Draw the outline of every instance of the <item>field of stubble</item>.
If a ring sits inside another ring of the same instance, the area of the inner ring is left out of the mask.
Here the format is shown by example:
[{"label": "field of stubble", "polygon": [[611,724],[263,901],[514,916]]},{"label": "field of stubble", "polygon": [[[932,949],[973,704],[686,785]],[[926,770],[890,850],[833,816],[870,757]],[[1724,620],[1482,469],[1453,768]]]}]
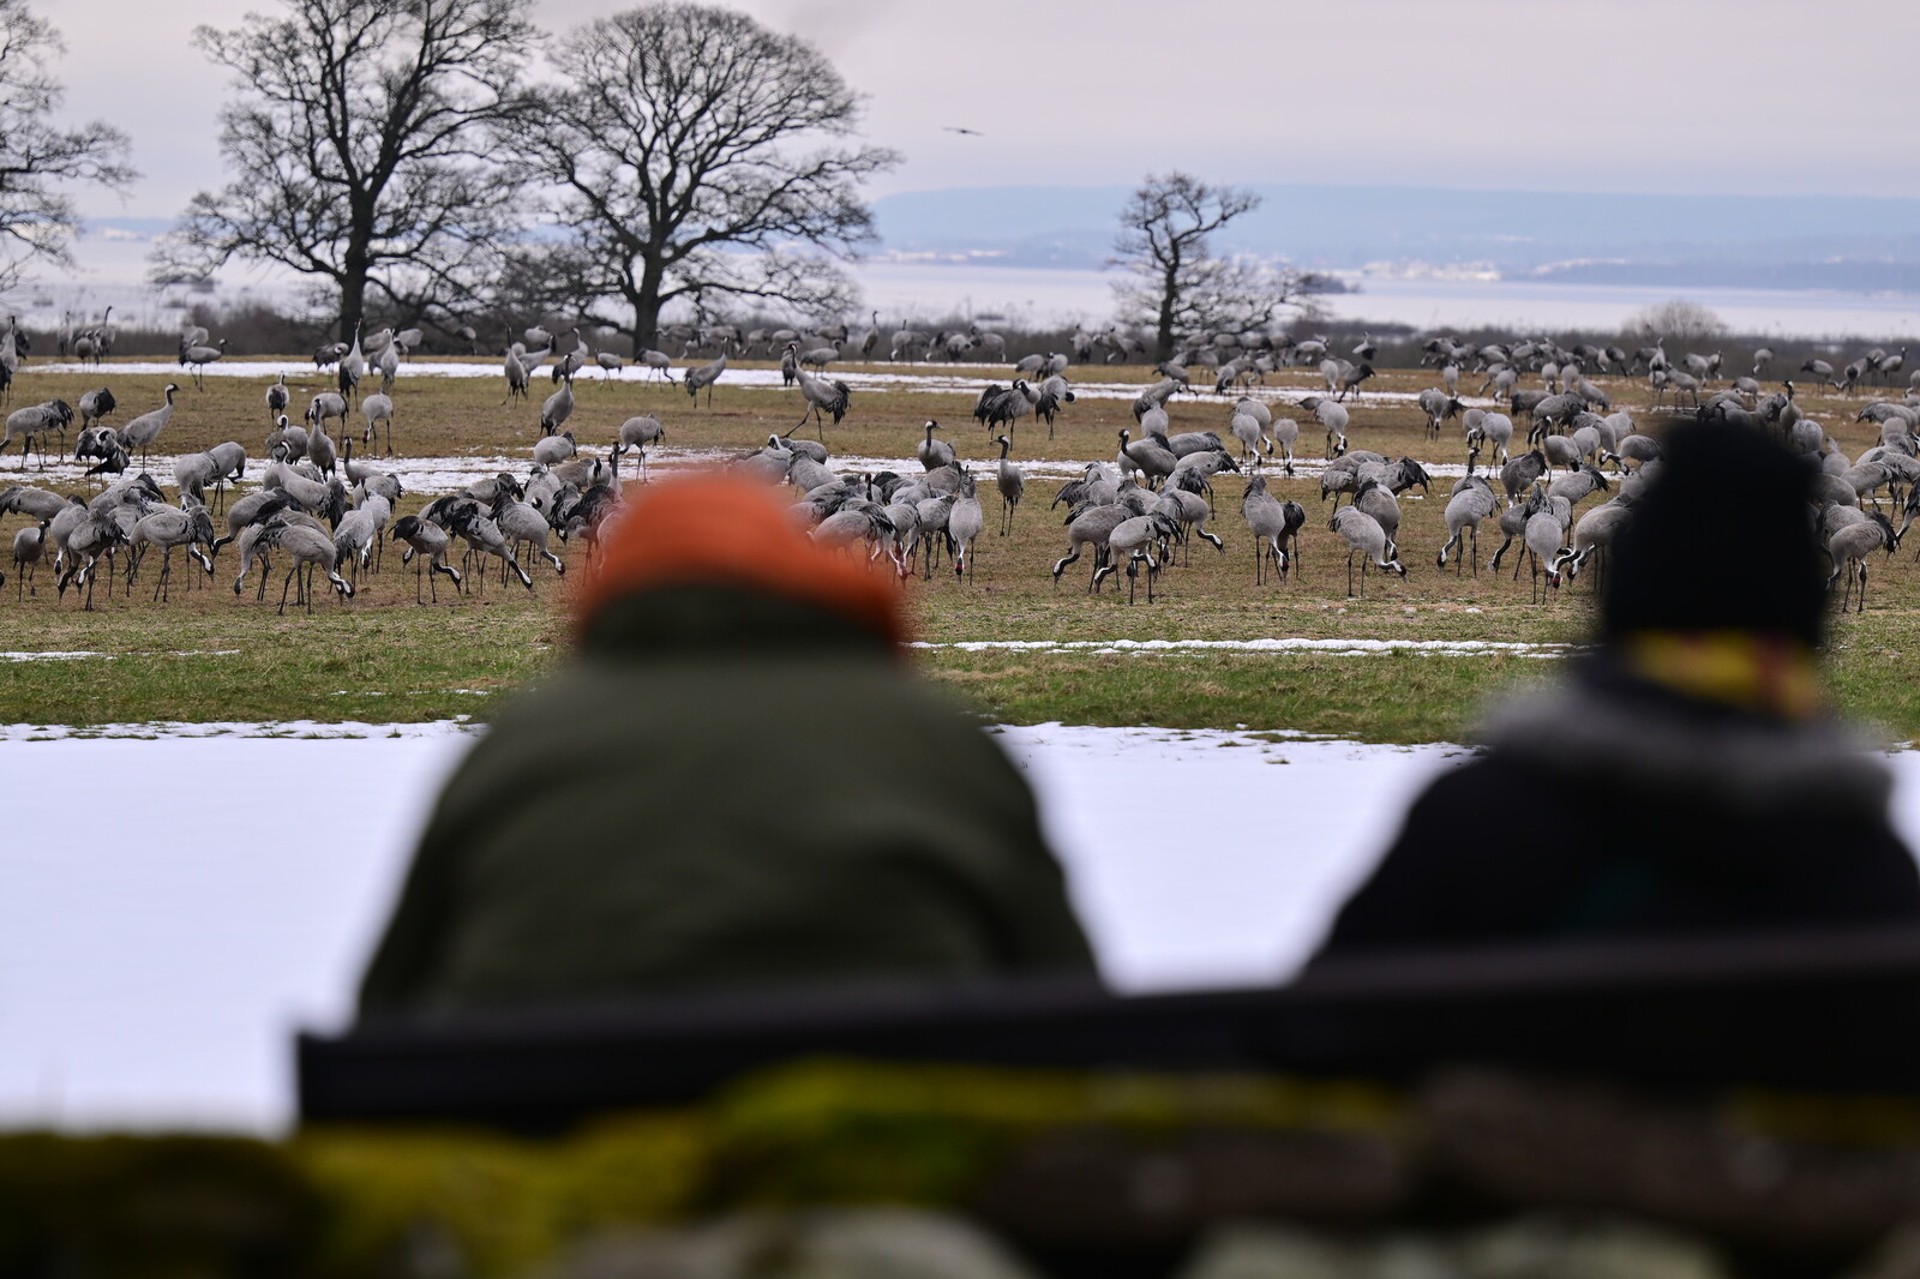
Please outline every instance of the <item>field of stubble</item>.
[{"label": "field of stubble", "polygon": [[[1196,541],[1155,586],[1155,602],[1129,603],[1124,576],[1089,596],[1085,559],[1056,584],[1048,568],[1067,549],[1060,510],[1047,507],[1072,464],[1114,455],[1118,430],[1133,425],[1125,386],[1150,380],[1144,369],[1069,369],[1094,390],[1064,412],[1052,436],[1029,420],[1016,430],[1014,456],[1031,474],[1011,535],[999,537],[991,442],[970,417],[974,391],[1006,370],[846,365],[837,375],[906,372],[967,388],[963,395],[915,380],[856,389],[849,419],[824,433],[836,456],[910,469],[922,422],[938,419],[963,458],[977,463],[988,520],[971,582],[941,571],[910,586],[924,667],[998,720],[1295,730],[1372,741],[1459,740],[1488,694],[1551,669],[1540,648],[1579,641],[1591,615],[1590,577],[1533,604],[1528,576],[1483,567],[1500,538],[1489,525],[1481,538],[1479,575],[1435,568],[1447,492],[1466,457],[1456,425],[1432,442],[1410,395],[1435,382],[1430,370],[1386,371],[1353,406],[1352,447],[1414,457],[1436,470],[1434,494],[1406,493],[1399,543],[1409,577],[1367,576],[1364,599],[1348,597],[1345,546],[1328,528],[1313,465],[1290,480],[1265,467],[1275,493],[1309,509],[1300,566],[1288,579],[1255,586],[1253,543],[1238,515],[1242,477],[1219,476],[1215,522],[1225,552]],[[83,725],[164,720],[410,721],[485,714],[489,699],[535,677],[565,649],[568,596],[585,564],[577,546],[563,549],[570,575],[535,569],[535,591],[498,583],[417,606],[415,577],[391,552],[350,603],[323,593],[312,611],[276,612],[282,579],[235,597],[230,549],[209,578],[176,564],[170,601],[152,601],[153,565],[131,589],[101,585],[90,612],[72,590],[60,598],[44,565],[25,594],[9,561],[0,616],[0,722]],[[524,475],[548,380],[538,377],[533,401],[502,405],[502,381],[403,373],[397,385],[394,470],[408,486],[399,514],[505,461]],[[610,386],[583,372],[570,427],[583,447],[603,452],[626,417],[652,412],[667,426],[667,447],[652,454],[656,480],[687,463],[741,452],[794,425],[802,409],[798,392],[721,382],[710,406],[632,373]],[[1920,650],[1920,566],[1906,553],[1874,562],[1867,612],[1834,619],[1829,667],[1841,706],[1903,738],[1920,735],[1920,703],[1908,655]],[[263,395],[279,365],[249,377],[183,378],[175,415],[147,468],[172,496],[172,455],[235,439],[258,460],[268,424]],[[158,405],[168,376],[109,365],[85,376],[26,368],[14,388],[13,407],[109,384],[120,402],[116,423]],[[1851,455],[1878,441],[1878,427],[1853,421],[1864,398],[1801,400]],[[1302,463],[1318,462],[1325,438],[1291,404],[1315,390],[1318,376],[1303,370],[1254,391],[1302,422]],[[99,486],[70,464],[40,474],[13,451],[0,459],[0,489],[17,481],[84,495]],[[1226,430],[1229,400],[1202,393],[1169,404],[1174,430]],[[1280,638],[1327,641],[1415,641],[1420,648],[1244,650],[1232,644]],[[1656,433],[1661,422],[1643,383],[1604,379],[1607,392]],[[296,411],[328,379],[289,359]],[[1699,558],[1701,575],[1740,549],[1736,528]],[[1210,641],[1140,651],[1115,641]],[[26,520],[0,516],[0,546]],[[12,661],[37,651],[95,656]]]}]

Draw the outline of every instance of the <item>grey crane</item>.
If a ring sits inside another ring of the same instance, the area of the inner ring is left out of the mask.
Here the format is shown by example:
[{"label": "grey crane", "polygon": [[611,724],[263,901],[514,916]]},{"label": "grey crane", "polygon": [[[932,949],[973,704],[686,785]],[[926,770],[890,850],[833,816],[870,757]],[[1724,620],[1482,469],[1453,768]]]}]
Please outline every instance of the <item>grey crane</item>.
[{"label": "grey crane", "polygon": [[491,513],[492,520],[512,545],[516,563],[520,544],[525,544],[536,554],[550,563],[557,575],[565,576],[565,563],[548,549],[547,540],[551,525],[538,511],[506,492],[501,492],[496,497]]},{"label": "grey crane", "polygon": [[379,428],[383,423],[386,427],[385,440],[385,454],[392,457],[394,451],[391,441],[391,434],[394,405],[392,398],[384,392],[377,392],[363,398],[360,406],[366,421],[366,426],[363,435],[363,444],[369,444],[379,433]]},{"label": "grey crane", "polygon": [[119,406],[110,388],[103,386],[82,394],[77,402],[77,406],[83,429],[100,425],[103,419]]},{"label": "grey crane", "polygon": [[[1524,553],[1530,562],[1530,597],[1545,603],[1549,590],[1557,590],[1560,584],[1559,564],[1566,549],[1563,544],[1564,527],[1553,511],[1543,510],[1529,516],[1523,528]],[[1539,585],[1543,570],[1546,577],[1546,587]]]},{"label": "grey crane", "polygon": [[955,451],[950,444],[933,439],[933,433],[941,428],[935,420],[929,419],[924,425],[924,438],[916,447],[916,458],[922,465],[925,472],[953,464],[956,459]]},{"label": "grey crane", "polygon": [[11,550],[16,582],[16,599],[22,598],[24,593],[38,593],[27,590],[28,584],[37,572],[37,567],[44,555],[49,520],[42,520],[39,524],[28,525],[16,530],[11,543]]},{"label": "grey crane", "polygon": [[1492,516],[1499,508],[1499,501],[1490,484],[1481,476],[1470,476],[1463,479],[1451,496],[1445,511],[1445,520],[1449,535],[1436,557],[1436,565],[1443,570],[1450,551],[1457,550],[1463,552],[1456,560],[1456,576],[1461,575],[1461,563],[1472,561],[1474,576],[1478,576],[1477,533],[1479,523]]},{"label": "grey crane", "polygon": [[[326,414],[321,410],[316,396],[316,404],[311,408],[310,429],[307,442],[307,460],[323,475],[331,477],[335,471],[338,453],[332,438],[327,435],[324,428]],[[342,404],[342,427],[344,436],[344,404]]]},{"label": "grey crane", "polygon": [[616,439],[616,450],[621,453],[631,450],[636,453],[636,473],[643,483],[646,479],[646,449],[649,445],[665,439],[666,429],[657,418],[650,415],[642,415],[628,418],[619,428]]},{"label": "grey crane", "polygon": [[1034,391],[1029,392],[1033,398],[1033,410],[1037,417],[1045,421],[1049,429],[1048,437],[1051,441],[1055,436],[1055,420],[1064,407],[1075,402],[1077,397],[1064,376],[1058,372],[1049,372]]},{"label": "grey crane", "polygon": [[344,396],[334,392],[321,392],[314,395],[304,416],[305,420],[317,429],[322,429],[327,418],[338,419],[344,436],[348,405]]},{"label": "grey crane", "polygon": [[[1052,573],[1056,586],[1065,569],[1081,558],[1082,548],[1090,546],[1095,549],[1094,574],[1107,559],[1108,537],[1115,528],[1136,513],[1129,508],[1117,503],[1089,507],[1072,517],[1066,527],[1070,542],[1067,554],[1053,565]],[[1088,592],[1092,591],[1099,581],[1097,575],[1089,580]]]},{"label": "grey crane", "polygon": [[[97,567],[100,558],[126,543],[126,533],[112,507],[97,510],[85,509],[70,525],[63,538],[55,540],[65,559],[65,569],[56,579],[57,592],[62,598],[68,586],[84,581],[87,591],[84,609],[92,612],[94,587],[98,576]],[[60,532],[57,519],[50,531]]]},{"label": "grey crane", "polygon": [[360,382],[366,373],[367,365],[361,342],[361,323],[356,321],[352,343],[339,362],[338,371],[338,391],[350,400],[354,395]]},{"label": "grey crane", "polygon": [[[881,553],[882,543],[892,540],[895,531],[893,524],[882,508],[870,501],[856,500],[848,503],[822,520],[809,534],[816,543],[849,550],[855,543],[865,543],[868,560],[874,559]],[[871,476],[862,476],[862,483],[870,483]]]},{"label": "grey crane", "polygon": [[551,394],[543,403],[539,425],[543,436],[553,435],[563,427],[574,411],[575,401],[572,389],[572,376],[561,366],[556,365],[552,380],[560,384],[560,389]]},{"label": "grey crane", "polygon": [[[469,557],[493,557],[501,560],[503,576],[510,569],[529,591],[533,590],[532,578],[519,563],[505,534],[477,500],[456,498],[444,508],[448,530],[467,543]],[[473,575],[474,581],[484,588],[484,573],[476,570]],[[501,495],[499,488],[495,490],[494,501]]]},{"label": "grey crane", "polygon": [[1266,453],[1271,456],[1273,445],[1260,421],[1250,413],[1236,412],[1230,423],[1230,431],[1242,447],[1242,462],[1248,462],[1257,468],[1264,443]]},{"label": "grey crane", "polygon": [[1610,485],[1598,468],[1590,464],[1583,464],[1552,480],[1549,489],[1550,496],[1564,498],[1571,504],[1576,505],[1594,492],[1605,492],[1610,490]]},{"label": "grey crane", "polygon": [[1351,417],[1345,406],[1323,397],[1310,396],[1300,401],[1300,407],[1315,416],[1327,432],[1327,447],[1326,456],[1330,459],[1345,453],[1348,449],[1347,430]]},{"label": "grey crane", "polygon": [[1547,496],[1544,486],[1538,486],[1528,492],[1527,500],[1521,504],[1509,504],[1500,514],[1499,527],[1504,536],[1503,542],[1490,558],[1488,565],[1489,571],[1498,571],[1503,556],[1515,540],[1523,539],[1527,520],[1547,507]]},{"label": "grey crane", "polygon": [[1847,579],[1840,606],[1843,613],[1856,581],[1858,585],[1858,601],[1855,612],[1863,612],[1868,575],[1867,559],[1874,551],[1885,550],[1889,558],[1897,545],[1898,539],[1889,521],[1877,512],[1872,512],[1866,520],[1839,528],[1827,541],[1827,550],[1835,568],[1828,580],[1828,590],[1845,573]]},{"label": "grey crane", "polygon": [[[342,599],[351,599],[355,593],[355,587],[337,572],[338,557],[334,543],[324,532],[304,522],[268,523],[262,540],[274,549],[285,552],[290,562],[278,611],[284,615],[288,594],[297,577],[302,588],[295,603],[304,603],[310,615],[312,611],[314,578],[319,571],[324,571],[329,582]],[[235,582],[235,592],[239,592],[239,581]]]},{"label": "grey crane", "polygon": [[128,536],[129,553],[126,580],[129,592],[150,545],[163,548],[163,562],[153,597],[164,603],[168,601],[172,554],[176,547],[186,546],[188,555],[194,559],[210,578],[214,570],[212,557],[199,551],[200,546],[212,547],[215,537],[211,516],[205,506],[196,506],[188,510],[162,507],[140,518],[134,525]]},{"label": "grey crane", "polygon": [[269,387],[265,393],[265,400],[270,422],[286,412],[290,404],[290,391],[286,384],[286,375],[282,371],[277,382]]},{"label": "grey crane", "polygon": [[683,384],[690,397],[697,399],[699,392],[704,388],[707,392],[707,406],[711,407],[712,388],[727,369],[727,355],[724,349],[715,360],[697,368],[687,370],[683,378]]},{"label": "grey crane", "polygon": [[595,364],[603,373],[603,382],[608,381],[625,367],[625,361],[615,353],[603,350],[595,353],[594,358]]},{"label": "grey crane", "polygon": [[190,366],[197,388],[204,390],[204,366],[222,358],[229,339],[222,337],[215,345],[195,345],[188,347],[181,352],[179,363],[183,366]]},{"label": "grey crane", "polygon": [[368,507],[363,506],[346,512],[334,528],[333,539],[337,566],[346,567],[352,575],[350,579],[357,589],[359,572],[371,559],[378,545],[381,517]]},{"label": "grey crane", "polygon": [[1329,522],[1329,528],[1344,538],[1349,546],[1347,560],[1348,582],[1348,597],[1354,597],[1353,564],[1355,554],[1362,556],[1359,595],[1364,599],[1364,586],[1368,568],[1374,566],[1397,573],[1404,579],[1408,573],[1398,559],[1397,551],[1387,533],[1377,520],[1366,512],[1349,505],[1335,511]]},{"label": "grey crane", "polygon": [[651,380],[673,383],[674,379],[671,372],[671,357],[664,352],[646,347],[637,352],[634,363],[646,366],[652,376]]},{"label": "grey crane", "polygon": [[215,491],[215,510],[223,504],[225,486],[231,480],[237,480],[244,475],[246,456],[244,448],[237,443],[228,441],[204,452],[180,455],[176,458],[174,472],[177,492],[198,502],[204,502],[206,488],[211,485]]},{"label": "grey crane", "polygon": [[[276,462],[266,468],[262,476],[263,488],[281,490],[300,508],[310,513],[326,515],[335,523],[344,504],[344,485],[337,482],[329,483],[312,478],[284,462]],[[337,488],[340,500],[335,502]]]},{"label": "grey crane", "polygon": [[[1558,566],[1570,583],[1583,569],[1589,559],[1608,551],[1618,533],[1632,517],[1631,503],[1615,500],[1600,505],[1585,513],[1574,526],[1571,547],[1564,553]],[[1600,571],[1597,564],[1595,584],[1597,589]]]},{"label": "grey crane", "polygon": [[389,343],[380,353],[376,360],[381,376],[381,393],[390,394],[396,379],[400,361],[400,348],[397,343]]},{"label": "grey crane", "polygon": [[1544,476],[1548,470],[1547,459],[1541,449],[1535,449],[1510,461],[1501,469],[1500,478],[1509,507],[1519,501],[1519,495],[1531,488],[1535,481]]},{"label": "grey crane", "polygon": [[996,483],[1003,500],[1003,519],[999,534],[1005,536],[1010,533],[1016,510],[1024,492],[1025,478],[1019,466],[1010,460],[1010,437],[1004,434],[995,438],[1001,449],[996,476]]},{"label": "grey crane", "polygon": [[45,437],[56,432],[63,433],[72,418],[72,410],[63,400],[55,399],[14,411],[6,420],[4,436],[0,436],[0,455],[17,435],[22,441],[22,472],[26,469],[28,455],[37,439],[40,451],[40,469],[44,470],[46,464]]},{"label": "grey crane", "polygon": [[1116,461],[1123,471],[1134,470],[1147,477],[1150,485],[1172,474],[1179,460],[1170,448],[1151,438],[1132,440],[1129,431],[1124,428],[1118,432],[1119,446]]},{"label": "grey crane", "polygon": [[121,444],[128,450],[139,449],[141,468],[146,468],[149,447],[170,422],[174,406],[174,397],[180,388],[175,383],[168,383],[164,390],[164,402],[161,407],[131,420],[120,429]]},{"label": "grey crane", "polygon": [[39,520],[50,520],[69,504],[69,500],[47,490],[21,485],[14,485],[0,491],[0,513],[18,512]]},{"label": "grey crane", "polygon": [[1351,504],[1374,518],[1386,534],[1390,548],[1395,546],[1402,515],[1396,498],[1391,490],[1377,478],[1370,476],[1362,481],[1353,494]]},{"label": "grey crane", "polygon": [[971,474],[964,474],[961,487],[948,512],[947,535],[952,554],[956,578],[964,577],[971,585],[975,540],[984,527],[984,513],[978,500],[976,482]]},{"label": "grey crane", "polygon": [[1153,549],[1156,542],[1163,542],[1177,532],[1177,526],[1171,518],[1156,511],[1146,514],[1130,516],[1112,529],[1107,538],[1107,562],[1094,571],[1093,588],[1097,590],[1103,578],[1118,570],[1117,558],[1124,555],[1129,583],[1129,605],[1134,604],[1136,597],[1138,564],[1144,561],[1147,566],[1148,602],[1154,602],[1154,584],[1162,565],[1154,558]]},{"label": "grey crane", "polygon": [[[1256,475],[1248,480],[1242,499],[1241,513],[1253,535],[1256,560],[1256,586],[1264,583],[1266,564],[1269,558],[1283,581],[1298,558],[1299,533],[1306,520],[1306,512],[1298,503],[1290,501],[1283,503],[1271,495],[1264,477]],[[1293,549],[1291,557],[1287,549],[1290,543]]]},{"label": "grey crane", "polygon": [[824,439],[824,415],[831,415],[836,426],[844,419],[850,404],[850,391],[845,382],[815,376],[803,368],[797,371],[797,381],[808,408],[794,429],[798,429],[811,416],[814,420],[821,439]]},{"label": "grey crane", "polygon": [[1183,563],[1191,563],[1191,537],[1196,534],[1224,554],[1224,541],[1204,526],[1213,513],[1209,501],[1198,492],[1172,483],[1162,489],[1159,497],[1149,512],[1162,514],[1174,522],[1178,531],[1178,541],[1183,550]]},{"label": "grey crane", "polygon": [[292,462],[304,459],[309,435],[304,427],[291,425],[288,418],[283,413],[278,419],[275,427],[265,438],[265,449],[270,460]]},{"label": "grey crane", "polygon": [[463,584],[460,572],[447,563],[447,553],[451,543],[447,533],[436,525],[410,514],[396,521],[391,530],[390,540],[406,541],[409,548],[402,561],[416,560],[416,602],[423,605],[420,589],[422,576],[426,578],[433,602],[437,604],[437,575],[447,574],[457,589]]},{"label": "grey crane", "polygon": [[514,398],[529,398],[530,373],[518,351],[511,347],[504,350],[503,370],[507,385],[507,394],[500,403],[504,405]]},{"label": "grey crane", "polygon": [[1445,390],[1437,388],[1429,388],[1419,392],[1418,403],[1426,418],[1427,438],[1438,439],[1443,423],[1455,417],[1462,409],[1460,401]]},{"label": "grey crane", "polygon": [[1897,353],[1886,356],[1880,361],[1877,370],[1882,376],[1883,384],[1890,387],[1893,377],[1904,368],[1909,347],[1903,345]]}]

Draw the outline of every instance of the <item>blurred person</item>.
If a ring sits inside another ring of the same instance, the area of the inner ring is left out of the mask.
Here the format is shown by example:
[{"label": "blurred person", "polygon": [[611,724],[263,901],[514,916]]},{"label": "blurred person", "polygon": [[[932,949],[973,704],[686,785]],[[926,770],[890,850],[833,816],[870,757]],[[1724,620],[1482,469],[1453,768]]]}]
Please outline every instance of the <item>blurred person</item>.
[{"label": "blurred person", "polygon": [[903,661],[904,608],[898,586],[854,556],[815,545],[766,486],[719,474],[655,485],[617,517],[575,608],[577,651],[555,674],[512,700],[446,784],[360,989],[363,1015],[698,991],[1029,974],[1093,975],[1093,960],[1023,778],[985,733]]},{"label": "blurred person", "polygon": [[1597,645],[1549,689],[1517,697],[1489,720],[1485,754],[1432,782],[1379,865],[1339,911],[1320,956],[1396,947],[1893,923],[1920,919],[1920,872],[1888,819],[1890,771],[1823,709],[1816,652],[1823,639],[1829,560],[1815,537],[1809,468],[1751,428],[1702,423],[1675,427],[1668,437],[1665,462],[1615,541],[1603,596]]}]

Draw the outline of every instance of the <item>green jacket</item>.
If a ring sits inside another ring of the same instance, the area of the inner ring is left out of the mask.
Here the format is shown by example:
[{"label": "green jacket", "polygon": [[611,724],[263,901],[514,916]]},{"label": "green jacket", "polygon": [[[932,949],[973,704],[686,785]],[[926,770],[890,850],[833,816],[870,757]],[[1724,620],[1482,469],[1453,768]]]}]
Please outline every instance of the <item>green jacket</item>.
[{"label": "green jacket", "polygon": [[863,628],[811,606],[715,585],[651,590],[607,605],[567,667],[508,706],[447,783],[361,988],[362,1014],[732,988],[1021,973],[1092,974],[1092,958],[1023,779],[993,742]]}]

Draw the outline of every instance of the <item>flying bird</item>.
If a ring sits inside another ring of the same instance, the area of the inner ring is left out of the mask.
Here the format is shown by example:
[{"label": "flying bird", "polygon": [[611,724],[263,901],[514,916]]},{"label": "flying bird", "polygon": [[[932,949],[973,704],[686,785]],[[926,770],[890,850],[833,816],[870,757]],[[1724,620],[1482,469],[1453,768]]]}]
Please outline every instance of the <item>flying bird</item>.
[{"label": "flying bird", "polygon": [[962,135],[971,136],[985,136],[982,132],[975,129],[956,126],[943,126],[943,131],[951,132]]}]

